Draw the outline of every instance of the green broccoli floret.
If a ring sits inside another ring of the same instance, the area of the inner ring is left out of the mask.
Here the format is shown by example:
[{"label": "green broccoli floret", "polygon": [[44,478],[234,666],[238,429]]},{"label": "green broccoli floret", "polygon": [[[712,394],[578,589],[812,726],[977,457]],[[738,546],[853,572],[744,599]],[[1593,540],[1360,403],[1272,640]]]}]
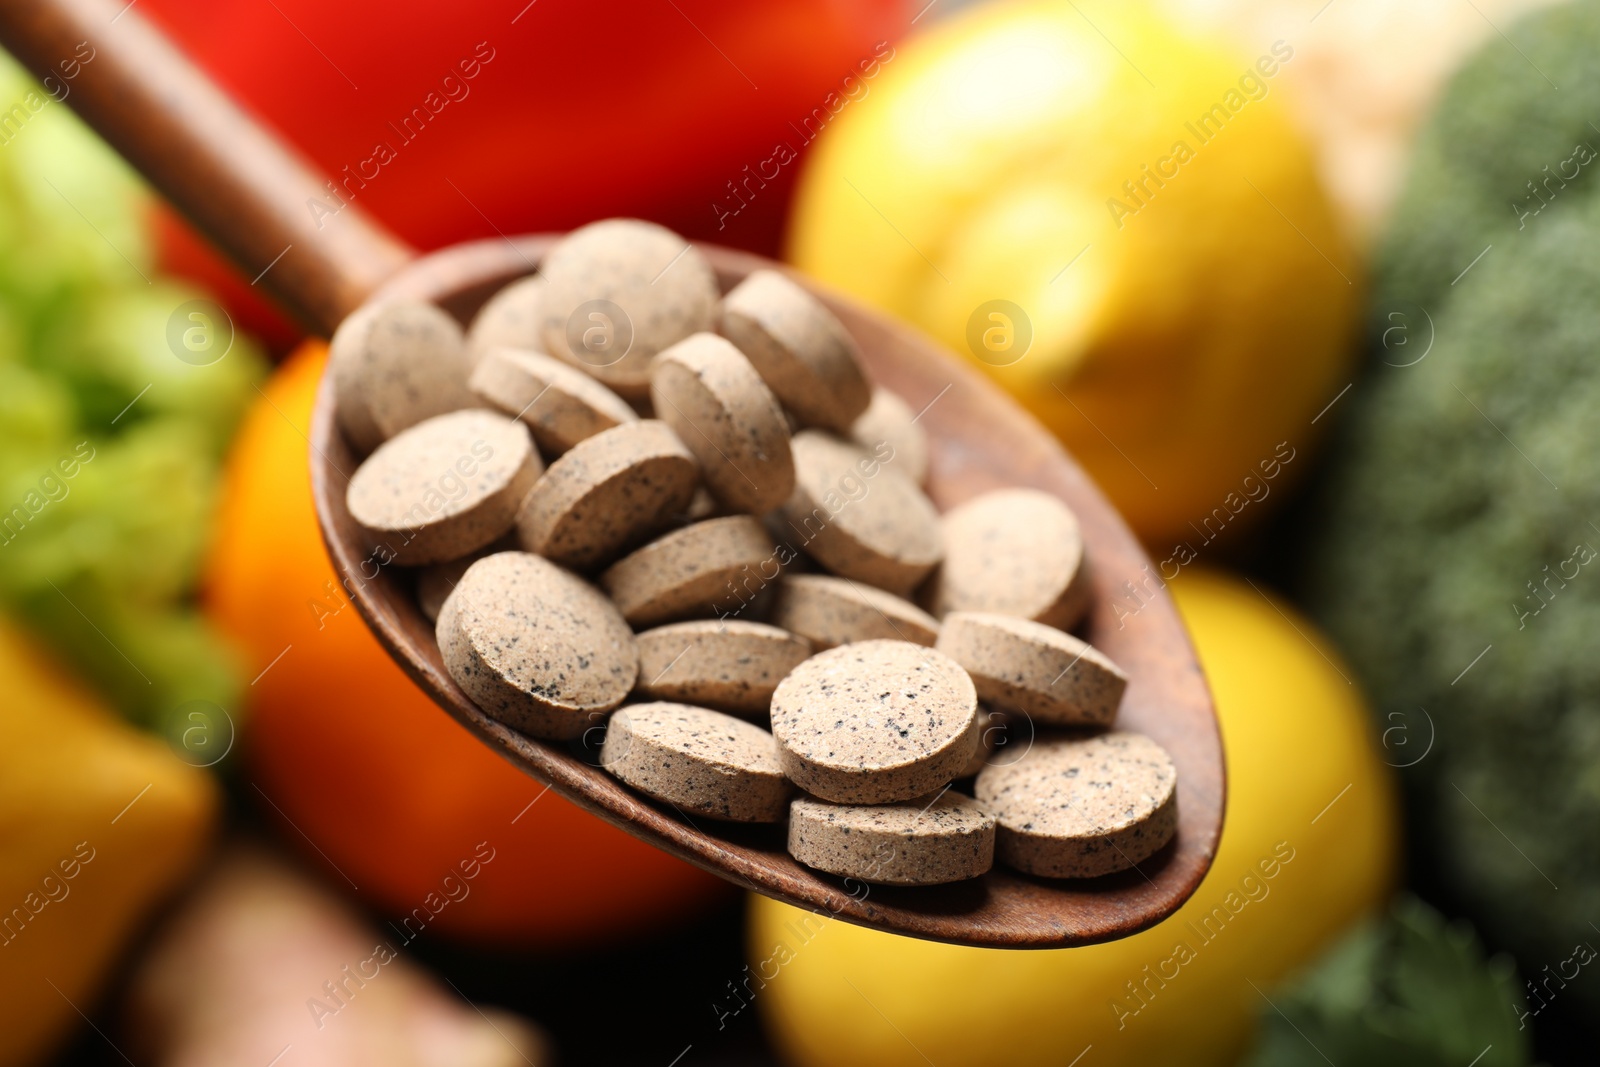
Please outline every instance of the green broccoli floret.
[{"label": "green broccoli floret", "polygon": [[[1347,409],[1307,567],[1307,602],[1358,666],[1388,737],[1410,795],[1411,841],[1417,865],[1496,942],[1513,949],[1528,974],[1570,956],[1574,942],[1599,938],[1591,924],[1600,916],[1600,490],[1600,87],[1600,3],[1580,3],[1535,14],[1489,45],[1455,78],[1423,138],[1378,264],[1373,310],[1374,364]],[[1600,1004],[1600,978],[1562,991],[1578,1003]],[[1531,205],[1530,181],[1546,191]]]}]

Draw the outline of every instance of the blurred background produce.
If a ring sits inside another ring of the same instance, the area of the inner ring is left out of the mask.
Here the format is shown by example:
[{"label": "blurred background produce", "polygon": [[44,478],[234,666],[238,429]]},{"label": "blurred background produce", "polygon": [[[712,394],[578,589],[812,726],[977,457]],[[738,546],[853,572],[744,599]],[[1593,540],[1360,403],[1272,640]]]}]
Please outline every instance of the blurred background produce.
[{"label": "blurred background produce", "polygon": [[[1223,502],[1282,440],[1304,447],[1309,423],[1346,381],[1363,274],[1318,179],[1312,146],[1293,124],[1277,79],[1297,61],[1292,42],[1264,38],[1248,53],[1180,34],[1137,6],[1042,2],[972,6],[903,48],[868,100],[842,114],[819,145],[800,183],[788,249],[798,267],[915,323],[953,350],[969,354],[1063,440],[1141,536],[1162,547],[1181,538],[1211,539],[1258,519],[1264,509]],[[1308,465],[1290,465],[1271,488],[1281,493]]]},{"label": "blurred background produce", "polygon": [[[40,87],[0,61],[0,265],[0,692],[0,1064],[359,1062],[570,1063],[1395,1063],[1495,1067],[1592,1062],[1600,887],[1587,571],[1600,512],[1588,504],[1596,213],[1587,188],[1600,134],[1600,5],[1525,0],[1293,3],[1286,0],[941,0],[395,5],[144,0],[143,11],[361,205],[420,248],[636,214],[700,238],[776,254],[925,330],[987,371],[1060,435],[1147,540],[1158,572],[1126,604],[1170,582],[1216,692],[1231,767],[1230,809],[1214,873],[1179,915],[1126,941],[1058,953],[1002,953],[926,944],[825,922],[728,887],[605,826],[510,769],[419,696],[345,604],[310,513],[304,431],[324,348],[301,339],[70,116],[71,78]],[[364,986],[351,979],[382,943],[398,950]],[[1318,628],[1272,589],[1294,589]]]},{"label": "blurred background produce", "polygon": [[1417,873],[1438,897],[1464,910],[1498,943],[1514,951],[1534,982],[1560,975],[1542,995],[1556,1014],[1600,1009],[1600,983],[1572,961],[1576,944],[1600,942],[1600,770],[1600,666],[1592,653],[1600,591],[1589,566],[1600,554],[1600,467],[1594,416],[1600,393],[1595,344],[1600,328],[1600,196],[1594,171],[1600,149],[1600,5],[1586,1],[1541,12],[1492,42],[1456,77],[1416,147],[1409,181],[1380,254],[1369,324],[1379,362],[1352,403],[1304,567],[1309,602],[1345,647],[1374,695],[1384,722],[1432,746],[1407,774]]}]

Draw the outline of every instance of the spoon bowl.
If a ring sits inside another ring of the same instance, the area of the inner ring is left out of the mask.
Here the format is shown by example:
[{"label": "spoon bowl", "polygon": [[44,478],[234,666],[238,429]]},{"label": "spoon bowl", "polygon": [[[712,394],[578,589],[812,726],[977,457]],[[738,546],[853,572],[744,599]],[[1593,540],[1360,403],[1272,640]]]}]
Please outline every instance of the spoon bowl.
[{"label": "spoon bowl", "polygon": [[[1193,892],[1209,867],[1220,834],[1225,786],[1222,751],[1210,695],[1169,597],[1157,592],[1133,618],[1119,621],[1112,607],[1125,582],[1143,580],[1150,561],[1113,508],[1042,428],[986,379],[904,325],[866,311],[791,274],[823,300],[857,339],[870,378],[900,395],[919,415],[930,441],[929,494],[942,511],[990,488],[1032,486],[1062,498],[1081,519],[1095,602],[1080,633],[1125,669],[1130,680],[1117,724],[1144,733],[1166,748],[1177,766],[1179,827],[1174,841],[1134,870],[1085,882],[1033,878],[999,867],[972,882],[902,890],[823,875],[801,866],[787,854],[781,829],[692,821],[627,789],[592,762],[596,747],[531,739],[487,716],[456,686],[443,665],[431,624],[421,613],[405,573],[377,565],[344,504],[347,481],[359,461],[337,428],[331,379],[323,378],[310,433],[314,501],[328,549],[360,613],[388,651],[437,704],[514,765],[578,805],[646,841],[747,888],[827,916],[921,938],[992,947],[1064,947],[1124,937],[1168,917]],[[464,322],[501,286],[534,270],[556,237],[532,236],[459,245],[415,260],[377,290],[374,299],[401,297],[433,301]],[[702,244],[724,292],[756,268],[784,269],[760,257]],[[1009,743],[1026,747],[1030,732],[1023,727]]]}]

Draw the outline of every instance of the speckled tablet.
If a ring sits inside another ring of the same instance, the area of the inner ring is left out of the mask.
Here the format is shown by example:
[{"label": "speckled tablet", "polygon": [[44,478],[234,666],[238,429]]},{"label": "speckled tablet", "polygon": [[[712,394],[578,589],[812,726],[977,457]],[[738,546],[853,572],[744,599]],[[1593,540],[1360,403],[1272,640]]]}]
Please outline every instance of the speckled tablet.
[{"label": "speckled tablet", "polygon": [[990,612],[1035,620],[1060,629],[1068,629],[1080,620],[1090,605],[1090,583],[1078,518],[1056,497],[1034,489],[1012,488],[983,493],[946,513],[940,521],[945,558],[924,592],[925,605],[938,617],[953,611]]},{"label": "speckled tablet", "polygon": [[554,462],[527,494],[515,523],[521,547],[569,567],[586,568],[602,564],[648,536],[665,521],[689,506],[699,479],[697,463],[667,425],[654,419],[621,424],[578,443]]},{"label": "speckled tablet", "polygon": [[611,715],[600,755],[601,766],[628,785],[687,814],[728,821],[756,823],[782,821],[792,789],[779,766],[772,734],[754,724],[717,711],[678,703],[656,702],[624,706]]},{"label": "speckled tablet", "polygon": [[929,465],[929,451],[926,435],[911,409],[896,393],[882,387],[874,387],[870,406],[851,426],[849,436],[852,441],[871,453],[885,442],[893,451],[893,458],[889,461],[890,467],[919,485],[926,483]]},{"label": "speckled tablet", "polygon": [[980,876],[993,865],[997,821],[970,797],[946,790],[942,795],[883,806],[841,805],[805,797],[795,798],[790,807],[788,850],[796,860],[814,869],[875,884],[910,886],[945,884]]},{"label": "speckled tablet", "polygon": [[943,551],[936,511],[921,489],[874,454],[820,431],[802,431],[791,440],[796,470],[796,489],[781,511],[792,541],[833,573],[901,594],[909,593],[941,560]]},{"label": "speckled tablet", "polygon": [[989,764],[976,779],[977,802],[998,819],[996,854],[1002,862],[1026,873],[1055,878],[1090,878],[1137,866],[1169,842],[1177,827],[1176,771],[1168,754],[1150,739],[1130,732],[1114,732],[1086,738],[1038,738],[1026,755],[1013,764]]},{"label": "speckled tablet", "polygon": [[653,699],[680,701],[762,720],[767,717],[773,692],[780,681],[813,653],[806,639],[773,626],[737,619],[692,621],[661,626],[635,635],[641,665],[635,693]]},{"label": "speckled tablet", "polygon": [[746,357],[728,341],[711,333],[696,333],[660,352],[653,366],[650,393],[656,416],[669,424],[699,461],[705,483],[721,501],[733,509],[756,514],[766,513],[782,504],[793,490],[795,478],[788,426],[778,402]]},{"label": "speckled tablet", "polygon": [[625,401],[594,379],[553,357],[537,352],[505,347],[493,347],[484,352],[469,380],[469,387],[476,397],[528,425],[537,444],[548,456],[560,455],[581,441],[620,424],[638,421],[638,416]]},{"label": "speckled tablet", "polygon": [[791,574],[780,579],[770,618],[773,624],[807,638],[818,651],[856,641],[880,639],[899,640],[932,647],[939,636],[939,622],[913,603],[864,583],[825,575]]},{"label": "speckled tablet", "polygon": [[1008,616],[955,611],[944,618],[937,648],[967,670],[982,700],[1024,712],[1038,725],[1075,726],[1107,726],[1113,721],[1127,685],[1127,676],[1103,653],[1075,637],[1046,625]]},{"label": "speckled tablet", "polygon": [[465,334],[469,356],[478,362],[492,348],[499,347],[543,351],[542,299],[545,282],[541,275],[534,274],[512,281],[497,292],[479,309]]},{"label": "speckled tablet", "polygon": [[762,524],[751,516],[738,515],[706,520],[669,533],[617,561],[600,576],[600,583],[630,623],[636,626],[649,626],[675,619],[709,616],[729,610],[739,603],[740,575],[759,572],[762,564],[775,559],[775,545]]},{"label": "speckled tablet", "polygon": [[845,435],[871,402],[871,388],[861,367],[856,344],[839,320],[814,296],[782,274],[771,270],[754,270],[721,300],[719,331],[745,353],[782,403],[796,414],[805,425],[821,427]]},{"label": "speckled tablet", "polygon": [[481,410],[465,410],[437,416],[401,432],[374,451],[353,474],[346,492],[347,508],[375,552],[391,557],[385,562],[413,565],[441,562],[463,556],[497,539],[511,527],[523,499],[543,469],[525,426],[497,414]]},{"label": "speckled tablet", "polygon": [[486,557],[470,566],[442,606],[435,631],[445,666],[457,685],[490,716],[531,736],[556,739],[576,738],[599,722],[599,715],[619,705],[636,682],[638,660],[630,628],[604,594],[569,571],[534,555],[512,551]]},{"label": "speckled tablet", "polygon": [[966,673],[954,662],[932,649],[900,641],[865,641],[822,652],[801,664],[780,683],[772,700],[771,719],[785,773],[806,792],[837,803],[886,804],[927,794],[950,782],[968,764],[979,741],[976,693]]},{"label": "speckled tablet", "polygon": [[545,350],[574,364],[632,400],[648,393],[651,363],[658,352],[693,333],[713,328],[718,292],[713,272],[702,254],[682,238],[659,225],[632,219],[610,219],[578,228],[552,248],[541,268],[547,284],[542,298]]},{"label": "speckled tablet", "polygon": [[459,324],[438,307],[422,301],[396,301],[362,307],[344,319],[330,341],[329,370],[333,381],[336,417],[342,431],[358,452],[368,452],[392,436],[431,417],[477,405],[466,386],[471,363]]}]

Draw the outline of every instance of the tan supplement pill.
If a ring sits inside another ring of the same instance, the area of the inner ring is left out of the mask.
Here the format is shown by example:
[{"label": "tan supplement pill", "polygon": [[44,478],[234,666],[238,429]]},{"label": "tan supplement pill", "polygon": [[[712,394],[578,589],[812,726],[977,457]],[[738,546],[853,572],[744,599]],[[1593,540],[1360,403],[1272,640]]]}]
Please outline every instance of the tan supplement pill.
[{"label": "tan supplement pill", "polygon": [[437,416],[408,429],[381,445],[358,467],[347,488],[346,506],[374,551],[389,557],[380,561],[412,565],[449,561],[488,544],[509,530],[523,500],[543,468],[525,427],[500,415],[482,410],[465,410]]},{"label": "tan supplement pill", "polygon": [[991,764],[980,773],[975,784],[978,803],[998,819],[996,856],[1009,866],[1030,874],[1059,878],[1091,878],[1133,867],[1169,843],[1177,827],[1176,772],[1168,754],[1150,739],[1130,732],[1114,732],[1087,738],[1040,738],[1018,762],[1003,765]]},{"label": "tan supplement pill", "polygon": [[824,872],[876,884],[913,886],[944,884],[976,877],[991,869],[994,856],[997,822],[972,799],[948,790],[940,795],[887,806],[840,805],[803,797],[794,799],[790,808],[788,851],[800,863]]},{"label": "tan supplement pill", "polygon": [[751,823],[781,822],[793,789],[779,767],[773,736],[759,726],[720,712],[679,703],[657,702],[631,705],[618,709],[610,718],[599,758],[603,768],[633,788],[691,814],[720,820]]},{"label": "tan supplement pill", "polygon": [[701,253],[673,232],[655,224],[632,219],[611,219],[587,225],[572,232],[551,250],[541,268],[547,284],[543,295],[544,349],[586,371],[631,400],[648,394],[651,363],[658,352],[693,333],[713,329],[718,293],[713,272]]},{"label": "tan supplement pill", "polygon": [[490,716],[531,736],[553,739],[576,738],[597,723],[597,715],[617,707],[632,689],[639,668],[632,632],[606,596],[577,576],[540,557],[520,552],[503,552],[481,559],[469,567],[442,607],[435,632],[445,665],[457,685]]},{"label": "tan supplement pill", "polygon": [[911,602],[860,582],[823,575],[795,574],[781,578],[770,617],[773,624],[808,639],[818,651],[857,641],[881,639],[900,640],[933,647],[939,635],[939,622]]},{"label": "tan supplement pill", "polygon": [[1026,713],[1038,725],[1071,726],[1107,726],[1113,721],[1127,686],[1127,675],[1098,650],[1071,635],[1042,624],[1002,615],[956,612],[945,617],[936,647],[968,671],[982,700]]},{"label": "tan supplement pill", "polygon": [[870,406],[852,425],[849,436],[853,442],[870,452],[874,452],[885,442],[893,451],[893,458],[888,461],[890,467],[919,485],[926,484],[929,465],[929,451],[926,435],[909,406],[895,393],[882,387],[874,387]]},{"label": "tan supplement pill", "polygon": [[777,397],[807,425],[822,427],[845,436],[870,403],[872,391],[860,364],[857,346],[838,319],[815,297],[781,273],[757,269],[723,298],[720,310],[720,332],[734,343],[749,359]]},{"label": "tan supplement pill", "polygon": [[638,421],[638,416],[625,401],[590,376],[544,353],[505,347],[493,347],[484,352],[469,380],[469,387],[476,397],[528,425],[538,446],[548,455],[560,455],[581,441],[620,424]]},{"label": "tan supplement pill", "polygon": [[822,652],[801,664],[779,684],[772,701],[771,720],[786,775],[804,790],[823,799],[850,804],[886,804],[928,794],[950,782],[969,763],[979,740],[976,694],[966,673],[954,662],[932,649],[900,641],[865,641]]},{"label": "tan supplement pill", "polygon": [[635,635],[641,668],[635,693],[653,699],[678,701],[759,719],[767,717],[773,692],[780,681],[813,653],[810,643],[803,638],[773,626],[741,620],[701,620],[661,626]]},{"label": "tan supplement pill", "polygon": [[416,575],[416,594],[420,611],[430,623],[436,623],[444,602],[470,566],[480,559],[497,552],[516,549],[512,538],[502,537],[489,545],[452,560],[423,566],[418,569]]},{"label": "tan supplement pill", "polygon": [[687,617],[703,617],[722,612],[739,603],[738,581],[745,572],[759,572],[762,564],[775,559],[775,544],[760,522],[747,514],[705,520],[667,534],[617,561],[601,575],[599,582],[631,625],[647,626]]},{"label": "tan supplement pill", "polygon": [[874,454],[819,431],[802,431],[792,441],[797,480],[795,492],[781,510],[795,543],[833,573],[901,594],[909,593],[940,561],[943,551],[936,510],[921,489]]},{"label": "tan supplement pill", "polygon": [[401,431],[437,415],[477,405],[465,384],[471,368],[461,329],[454,319],[436,306],[422,301],[398,301],[363,307],[342,321],[330,342],[329,372],[332,376],[338,424],[357,451],[368,452]]},{"label": "tan supplement pill", "polygon": [[511,282],[496,293],[483,305],[473,319],[466,333],[466,343],[470,357],[477,362],[492,348],[503,347],[525,350],[543,351],[542,299],[545,282],[541,275],[530,275]]},{"label": "tan supplement pill", "polygon": [[705,483],[717,498],[733,509],[760,515],[781,505],[793,491],[795,478],[788,426],[778,402],[746,357],[728,341],[711,333],[698,333],[665,349],[658,355],[652,370],[650,393],[656,416],[669,424],[699,461]]},{"label": "tan supplement pill", "polygon": [[945,559],[924,593],[925,603],[937,617],[955,611],[988,612],[1030,619],[1066,630],[1081,620],[1090,603],[1090,586],[1082,536],[1076,516],[1056,497],[1034,489],[1016,488],[989,492],[972,499],[946,513],[940,521]]},{"label": "tan supplement pill", "polygon": [[515,522],[521,547],[569,567],[584,568],[605,563],[690,505],[699,477],[697,463],[667,425],[655,419],[622,424],[580,442],[554,462],[528,493]]}]

